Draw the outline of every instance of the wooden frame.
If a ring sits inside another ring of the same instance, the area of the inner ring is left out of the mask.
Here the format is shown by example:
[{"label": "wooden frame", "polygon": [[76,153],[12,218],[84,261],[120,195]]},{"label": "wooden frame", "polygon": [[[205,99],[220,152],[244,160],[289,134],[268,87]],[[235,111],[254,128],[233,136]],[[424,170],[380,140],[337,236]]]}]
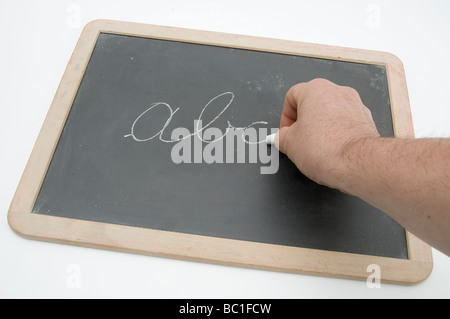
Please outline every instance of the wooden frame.
[{"label": "wooden frame", "polygon": [[408,260],[282,246],[177,233],[34,214],[31,213],[45,175],[97,39],[100,32],[188,42],[280,53],[381,65],[386,65],[390,93],[394,131],[397,137],[414,137],[406,83],[403,66],[398,58],[388,53],[253,37],[113,21],[97,20],[87,24],[82,33],[62,79],[11,204],[8,214],[9,224],[17,233],[28,238],[159,256],[287,272],[366,280],[371,273],[367,270],[368,265],[375,264],[380,266],[382,282],[409,284],[417,283],[427,278],[432,269],[431,248],[407,231]]}]

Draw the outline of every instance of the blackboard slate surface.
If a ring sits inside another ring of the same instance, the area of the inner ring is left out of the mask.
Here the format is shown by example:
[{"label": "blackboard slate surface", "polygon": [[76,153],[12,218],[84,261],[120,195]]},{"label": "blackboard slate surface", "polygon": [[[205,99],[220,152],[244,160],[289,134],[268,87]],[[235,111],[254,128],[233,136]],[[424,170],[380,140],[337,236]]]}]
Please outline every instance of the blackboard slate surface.
[{"label": "blackboard slate surface", "polygon": [[[167,139],[174,128],[185,127],[194,132],[194,123],[209,100],[223,93],[232,91],[235,100],[213,125],[224,131],[229,122],[238,127],[257,121],[267,121],[267,128],[278,128],[280,114],[286,92],[292,85],[319,77],[328,79],[338,84],[354,87],[360,94],[364,104],[370,108],[379,131],[384,136],[394,136],[386,67],[379,65],[349,62],[146,38],[100,33],[33,209],[33,214],[56,216],[107,223],[256,242],[404,259],[408,258],[405,230],[383,213],[358,199],[315,184],[302,175],[286,157],[281,154],[278,173],[271,175],[260,174],[261,163],[174,164],[171,159],[172,145],[155,139],[145,142],[137,142],[127,135],[137,117],[154,103],[163,102],[178,110],[163,134]],[[168,111],[161,108],[136,127],[136,135],[150,136],[159,131],[167,119]],[[210,110],[218,110],[227,104],[226,98],[219,98]]]}]

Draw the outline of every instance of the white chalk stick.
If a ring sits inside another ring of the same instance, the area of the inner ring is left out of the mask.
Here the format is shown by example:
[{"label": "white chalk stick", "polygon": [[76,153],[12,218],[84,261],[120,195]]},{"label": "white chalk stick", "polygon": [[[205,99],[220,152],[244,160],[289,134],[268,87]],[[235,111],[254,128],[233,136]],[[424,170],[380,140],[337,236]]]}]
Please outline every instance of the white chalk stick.
[{"label": "white chalk stick", "polygon": [[275,141],[277,133],[270,135],[266,137],[266,142],[268,145],[272,145],[275,144]]}]

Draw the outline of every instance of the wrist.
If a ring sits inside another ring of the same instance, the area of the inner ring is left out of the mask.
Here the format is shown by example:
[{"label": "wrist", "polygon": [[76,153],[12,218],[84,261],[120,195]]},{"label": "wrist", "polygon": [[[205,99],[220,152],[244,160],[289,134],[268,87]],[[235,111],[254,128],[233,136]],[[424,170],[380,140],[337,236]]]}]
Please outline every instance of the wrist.
[{"label": "wrist", "polygon": [[370,176],[374,169],[372,164],[375,157],[379,154],[380,146],[387,139],[380,137],[364,137],[351,140],[344,145],[340,154],[342,171],[338,179],[338,184],[336,188],[346,193],[353,195],[358,196],[366,180],[373,177]]}]

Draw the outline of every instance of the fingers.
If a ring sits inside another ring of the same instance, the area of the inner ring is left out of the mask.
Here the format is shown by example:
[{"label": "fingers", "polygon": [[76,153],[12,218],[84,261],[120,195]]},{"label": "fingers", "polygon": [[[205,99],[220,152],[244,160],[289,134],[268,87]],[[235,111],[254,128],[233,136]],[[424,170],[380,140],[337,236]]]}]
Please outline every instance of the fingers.
[{"label": "fingers", "polygon": [[307,97],[308,94],[311,90],[316,93],[325,92],[333,88],[337,88],[338,86],[328,80],[319,78],[304,83],[299,83],[290,88],[286,95],[282,112],[280,122],[280,128],[286,126],[290,126],[297,121],[298,115],[299,110],[303,102]]},{"label": "fingers", "polygon": [[288,151],[288,136],[291,126],[297,121],[298,113],[298,109],[301,104],[301,99],[306,83],[300,83],[290,88],[286,95],[281,117],[280,122],[280,129],[275,138],[275,147],[281,152],[287,155]]},{"label": "fingers", "polygon": [[301,93],[302,88],[303,84],[302,83],[294,86],[287,92],[285,99],[280,122],[280,128],[287,126],[291,126],[297,119],[297,114],[298,100]]},{"label": "fingers", "polygon": [[285,126],[281,128],[275,137],[275,147],[282,153],[287,155],[288,149],[288,136],[290,128],[290,126]]},{"label": "fingers", "polygon": [[280,121],[280,129],[275,142],[275,146],[283,153],[287,155],[289,148],[289,132],[293,124],[298,120],[300,109],[302,108],[302,104],[311,96],[311,92],[317,95],[338,88],[337,85],[325,79],[314,79],[309,82],[303,83],[299,83],[290,88],[286,95]]}]

